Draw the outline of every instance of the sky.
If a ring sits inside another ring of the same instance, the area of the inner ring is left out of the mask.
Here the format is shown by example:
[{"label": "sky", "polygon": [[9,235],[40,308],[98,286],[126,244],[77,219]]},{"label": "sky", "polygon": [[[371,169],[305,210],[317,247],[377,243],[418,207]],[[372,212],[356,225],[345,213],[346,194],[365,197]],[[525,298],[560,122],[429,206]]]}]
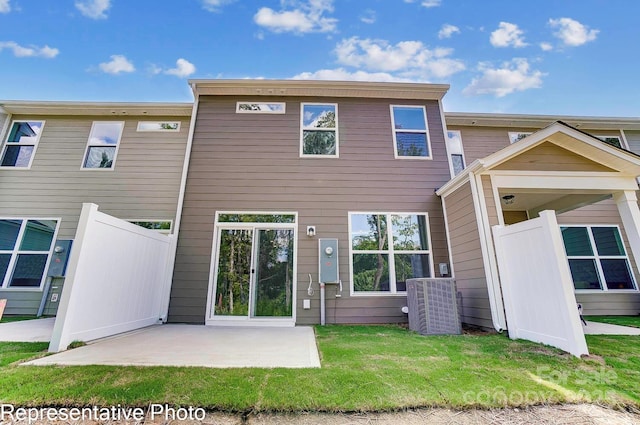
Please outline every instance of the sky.
[{"label": "sky", "polygon": [[443,103],[446,111],[640,117],[640,0],[177,0],[0,0],[0,100],[139,101],[192,102],[188,79],[240,79],[244,78],[391,81],[451,84]]}]

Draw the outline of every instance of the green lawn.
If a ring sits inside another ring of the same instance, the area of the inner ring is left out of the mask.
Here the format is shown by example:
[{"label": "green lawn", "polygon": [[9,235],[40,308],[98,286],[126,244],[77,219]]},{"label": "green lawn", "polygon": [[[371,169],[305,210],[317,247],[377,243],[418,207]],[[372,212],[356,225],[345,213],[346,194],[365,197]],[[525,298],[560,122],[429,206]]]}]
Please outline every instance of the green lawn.
[{"label": "green lawn", "polygon": [[36,319],[38,317],[34,316],[4,316],[0,319],[0,323],[4,323],[20,321]]},{"label": "green lawn", "polygon": [[546,403],[589,402],[640,407],[640,337],[616,336],[587,336],[592,356],[587,359],[579,359],[551,348],[523,341],[512,341],[503,335],[475,335],[423,337],[396,326],[328,326],[315,328],[322,358],[322,369],[210,369],[204,368],[87,366],[83,367],[26,367],[17,365],[18,361],[45,354],[46,344],[0,343],[0,401],[23,405],[110,405],[146,406],[150,403],[166,403],[237,412],[278,411],[380,411],[429,406],[443,406],[455,408],[517,406]]},{"label": "green lawn", "polygon": [[585,316],[585,320],[597,322],[607,323],[616,325],[627,326],[633,327],[640,328],[640,315],[635,316]]}]

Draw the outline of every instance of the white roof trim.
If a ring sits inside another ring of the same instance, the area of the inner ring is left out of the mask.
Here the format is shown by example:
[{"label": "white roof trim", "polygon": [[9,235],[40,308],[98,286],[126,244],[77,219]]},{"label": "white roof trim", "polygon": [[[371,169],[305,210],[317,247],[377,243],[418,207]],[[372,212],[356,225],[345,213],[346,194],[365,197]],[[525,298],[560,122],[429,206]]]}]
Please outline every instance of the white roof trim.
[{"label": "white roof trim", "polygon": [[166,116],[170,117],[179,116],[190,117],[193,106],[193,102],[182,103],[138,102],[79,102],[57,101],[9,101],[0,101],[0,107],[7,113],[18,115],[51,115],[92,116]]},{"label": "white roof trim", "polygon": [[[508,146],[501,150],[481,159],[476,160],[461,173],[436,191],[437,196],[446,195],[456,188],[459,182],[470,174],[480,174],[497,166],[543,143],[548,141],[562,148],[587,158],[592,159],[605,166],[632,177],[640,175],[640,157],[630,152],[609,145],[594,137],[575,129],[561,122],[557,122],[528,136],[519,141]],[[601,155],[594,159],[596,151]],[[577,140],[582,143],[569,143]]]}]

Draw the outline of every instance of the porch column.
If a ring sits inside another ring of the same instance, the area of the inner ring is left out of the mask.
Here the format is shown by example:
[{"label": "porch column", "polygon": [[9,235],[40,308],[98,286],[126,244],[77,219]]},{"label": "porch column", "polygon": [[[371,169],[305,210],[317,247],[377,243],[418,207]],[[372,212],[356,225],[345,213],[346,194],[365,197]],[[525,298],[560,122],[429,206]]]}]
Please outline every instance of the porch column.
[{"label": "porch column", "polygon": [[640,270],[640,210],[637,199],[636,192],[627,190],[628,191],[617,192],[613,194],[613,198],[616,203],[625,231],[638,270]]}]

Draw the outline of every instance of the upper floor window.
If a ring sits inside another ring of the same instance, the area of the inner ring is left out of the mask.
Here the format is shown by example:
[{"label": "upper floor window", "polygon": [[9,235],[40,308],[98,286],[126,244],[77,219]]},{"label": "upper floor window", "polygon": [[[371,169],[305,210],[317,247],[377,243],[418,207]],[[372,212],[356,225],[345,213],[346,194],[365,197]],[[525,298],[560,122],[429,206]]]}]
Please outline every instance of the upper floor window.
[{"label": "upper floor window", "polygon": [[236,113],[249,113],[272,114],[284,114],[286,111],[286,103],[282,102],[237,102]]},{"label": "upper floor window", "polygon": [[161,121],[163,122],[155,121],[139,121],[137,127],[137,132],[176,132],[180,130],[180,122],[168,121]]},{"label": "upper floor window", "polygon": [[406,291],[406,280],[412,278],[430,277],[432,273],[432,264],[427,214],[405,213],[349,213],[349,222],[351,249],[351,272],[352,292],[357,293],[397,293]]},{"label": "upper floor window", "polygon": [[602,135],[598,135],[594,137],[596,137],[606,143],[619,148],[623,148],[622,147],[621,141],[619,136]]},{"label": "upper floor window", "polygon": [[531,132],[510,132],[508,133],[510,142],[512,144],[523,139],[528,136],[532,134]]},{"label": "upper floor window", "polygon": [[636,288],[626,252],[618,227],[614,226],[561,226],[561,231],[575,289],[580,290],[632,290]]},{"label": "upper floor window", "polygon": [[7,167],[23,168],[27,169],[31,166],[45,121],[14,121],[11,126],[10,130],[3,148],[0,166]]},{"label": "upper floor window", "polygon": [[124,122],[99,122],[97,121],[93,123],[88,142],[82,168],[89,169],[112,169],[115,161],[118,148],[124,126]]},{"label": "upper floor window", "polygon": [[338,108],[337,104],[302,103],[301,108],[301,143],[300,152],[301,156],[339,157],[338,132]]},{"label": "upper floor window", "polygon": [[54,244],[58,224],[58,220],[42,219],[6,219],[0,219],[0,288],[39,288],[43,283],[50,257]]},{"label": "upper floor window", "polygon": [[465,166],[465,161],[463,152],[463,148],[461,135],[460,131],[447,131],[447,143],[446,145],[449,158],[449,162],[451,174],[452,177],[454,177],[464,170]]},{"label": "upper floor window", "polygon": [[395,158],[414,158],[431,159],[430,141],[428,135],[428,131],[426,115],[426,110],[424,106],[411,106],[391,105],[391,110]]}]

